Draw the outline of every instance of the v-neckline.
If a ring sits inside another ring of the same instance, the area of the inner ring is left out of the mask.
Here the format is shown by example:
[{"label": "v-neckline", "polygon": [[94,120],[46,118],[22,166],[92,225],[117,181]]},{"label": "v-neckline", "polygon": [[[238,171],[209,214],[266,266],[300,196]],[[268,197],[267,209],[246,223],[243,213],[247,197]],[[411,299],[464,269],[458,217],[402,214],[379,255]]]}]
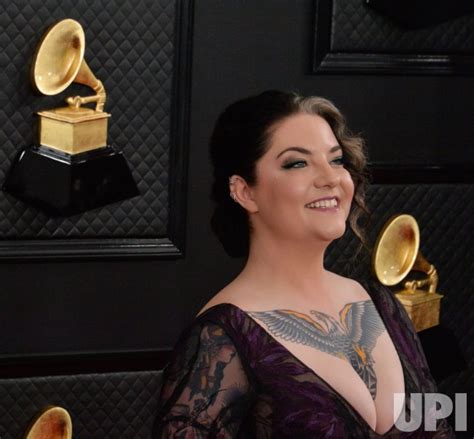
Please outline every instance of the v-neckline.
[{"label": "v-neckline", "polygon": [[[361,414],[349,403],[347,399],[328,382],[300,359],[291,352],[280,342],[265,330],[255,319],[250,316],[248,312],[236,305],[228,302],[224,302],[211,306],[195,318],[199,318],[203,316],[211,310],[223,306],[227,306],[235,309],[240,313],[241,313],[262,331],[265,336],[274,343],[281,347],[284,351],[300,364],[302,368],[306,370],[330,389],[344,404],[355,417],[360,420],[373,435],[383,438],[391,434],[396,427],[396,421],[385,433],[381,434],[375,431]],[[394,341],[394,339],[391,326],[387,324],[379,310],[376,303],[368,293],[371,301],[372,301],[379,315],[382,320],[387,331],[401,363],[404,380],[404,401],[401,414],[402,414],[406,406],[407,384],[407,372],[404,360],[400,353],[397,345]]]}]

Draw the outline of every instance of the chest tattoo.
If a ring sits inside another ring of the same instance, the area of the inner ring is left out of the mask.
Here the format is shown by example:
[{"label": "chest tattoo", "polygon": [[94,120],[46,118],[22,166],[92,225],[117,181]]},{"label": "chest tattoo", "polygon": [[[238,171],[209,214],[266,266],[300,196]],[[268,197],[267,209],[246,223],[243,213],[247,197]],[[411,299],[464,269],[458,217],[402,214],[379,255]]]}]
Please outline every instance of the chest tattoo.
[{"label": "chest tattoo", "polygon": [[286,309],[248,313],[253,317],[264,323],[272,335],[287,341],[308,346],[348,361],[367,386],[373,399],[375,400],[377,388],[377,381],[374,369],[374,360],[372,356],[372,351],[378,338],[386,329],[372,301],[366,300],[346,304],[339,313],[339,321],[327,314],[314,310],[310,311],[310,315]]}]

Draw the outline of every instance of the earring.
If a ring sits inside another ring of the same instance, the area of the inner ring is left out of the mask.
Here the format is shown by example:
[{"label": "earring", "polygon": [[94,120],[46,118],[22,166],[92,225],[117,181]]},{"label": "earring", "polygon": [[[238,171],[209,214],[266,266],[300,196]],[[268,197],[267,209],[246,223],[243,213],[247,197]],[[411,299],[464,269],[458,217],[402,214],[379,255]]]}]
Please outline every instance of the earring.
[{"label": "earring", "polygon": [[[236,202],[237,202],[237,199],[235,193],[231,191],[229,194],[232,199]],[[235,178],[231,177],[229,177],[229,184],[232,185],[235,183]]]}]

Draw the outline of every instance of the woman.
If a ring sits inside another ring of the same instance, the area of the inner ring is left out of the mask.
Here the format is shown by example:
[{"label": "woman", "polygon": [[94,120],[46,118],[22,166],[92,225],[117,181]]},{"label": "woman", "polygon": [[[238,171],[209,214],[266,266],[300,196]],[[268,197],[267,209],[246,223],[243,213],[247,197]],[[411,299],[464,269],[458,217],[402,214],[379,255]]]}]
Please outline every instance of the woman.
[{"label": "woman", "polygon": [[[394,401],[394,393],[435,392],[436,388],[414,329],[406,313],[390,291],[371,281],[360,283],[324,269],[324,253],[330,243],[344,234],[347,220],[356,235],[364,239],[356,221],[364,210],[365,162],[362,138],[351,135],[340,112],[330,101],[319,97],[305,98],[277,91],[269,91],[232,104],[219,117],[211,141],[211,155],[214,167],[213,198],[216,204],[211,226],[230,256],[247,256],[246,265],[240,274],[209,301],[179,340],[170,363],[165,371],[154,437],[207,438],[242,438],[293,437],[297,438],[433,437],[420,426],[418,433],[402,433],[393,423],[405,408],[410,413],[408,398]],[[437,437],[454,437],[446,421],[438,422]]]}]

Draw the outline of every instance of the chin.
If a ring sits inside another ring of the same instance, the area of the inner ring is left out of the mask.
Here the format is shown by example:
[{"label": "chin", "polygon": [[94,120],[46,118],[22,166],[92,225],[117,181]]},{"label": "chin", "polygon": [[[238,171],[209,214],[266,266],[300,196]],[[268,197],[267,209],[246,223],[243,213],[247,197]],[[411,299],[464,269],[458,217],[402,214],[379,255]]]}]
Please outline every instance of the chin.
[{"label": "chin", "polygon": [[330,242],[336,240],[340,238],[344,235],[346,229],[345,225],[342,227],[334,227],[333,229],[329,230],[319,231],[317,234],[322,240]]}]

